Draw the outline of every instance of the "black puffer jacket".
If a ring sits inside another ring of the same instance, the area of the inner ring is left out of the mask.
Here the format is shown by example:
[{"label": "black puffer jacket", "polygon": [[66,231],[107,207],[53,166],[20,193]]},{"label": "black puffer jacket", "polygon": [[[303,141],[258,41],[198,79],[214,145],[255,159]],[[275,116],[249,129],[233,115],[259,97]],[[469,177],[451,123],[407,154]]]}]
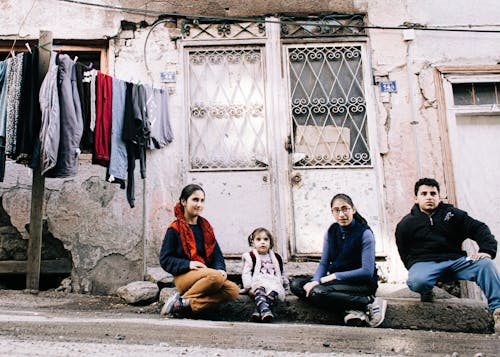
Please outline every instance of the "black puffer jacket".
[{"label": "black puffer jacket", "polygon": [[407,269],[417,262],[430,261],[442,261],[456,259],[467,254],[462,249],[462,243],[465,239],[469,238],[477,242],[480,252],[488,253],[495,259],[497,248],[497,242],[486,224],[472,218],[466,212],[447,204],[441,202],[436,209],[430,216],[420,211],[419,207],[415,204],[411,210],[398,224],[396,228],[396,242],[400,256]]}]

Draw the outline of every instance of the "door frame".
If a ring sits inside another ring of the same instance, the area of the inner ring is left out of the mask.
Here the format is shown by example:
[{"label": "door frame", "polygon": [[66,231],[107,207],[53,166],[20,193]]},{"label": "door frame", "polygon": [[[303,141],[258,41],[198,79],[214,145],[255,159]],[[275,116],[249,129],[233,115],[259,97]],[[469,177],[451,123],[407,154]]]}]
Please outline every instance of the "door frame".
[{"label": "door frame", "polygon": [[466,79],[467,81],[478,82],[484,81],[500,76],[500,65],[486,65],[484,66],[439,66],[434,69],[434,81],[436,92],[436,98],[437,102],[443,104],[438,106],[437,114],[441,133],[441,147],[443,159],[443,172],[445,196],[450,204],[457,205],[457,201],[456,188],[453,165],[452,149],[456,144],[454,140],[456,136],[456,114],[476,114],[485,113],[485,106],[470,106],[470,108],[455,108],[453,104],[453,97],[452,84],[462,82]]},{"label": "door frame", "polygon": [[[443,104],[438,107],[438,117],[441,133],[441,144],[443,159],[443,175],[445,182],[446,195],[447,201],[455,206],[458,204],[453,162],[457,159],[452,156],[457,152],[457,134],[456,130],[457,116],[463,114],[469,115],[500,114],[500,106],[496,105],[458,106],[454,105],[452,84],[457,83],[467,83],[471,82],[475,83],[495,81],[500,83],[500,65],[488,65],[484,66],[465,66],[451,67],[449,66],[437,67],[434,72],[434,79],[436,91],[436,98],[438,102]],[[476,284],[464,281],[460,283],[462,296],[479,300],[484,300],[482,292]]]},{"label": "door frame", "polygon": [[186,107],[189,96],[189,77],[187,61],[188,51],[192,48],[208,47],[207,48],[234,46],[261,46],[264,57],[263,67],[265,98],[266,136],[269,164],[268,171],[271,194],[270,206],[272,227],[268,227],[275,236],[275,249],[287,262],[289,249],[288,237],[290,232],[286,221],[287,213],[287,202],[281,182],[286,181],[284,166],[279,153],[284,151],[284,147],[277,138],[287,137],[283,134],[286,130],[280,117],[284,114],[280,109],[282,91],[280,89],[281,68],[280,61],[276,61],[281,55],[279,42],[281,27],[275,18],[267,18],[265,24],[266,36],[259,38],[219,38],[208,40],[192,40],[186,39],[180,42],[179,53],[184,85],[183,91],[184,95],[184,127],[182,131],[183,135],[181,139],[184,144],[181,152],[183,159],[179,166],[181,171],[181,185],[188,183],[188,178],[191,172],[189,158],[189,112]]},{"label": "door frame", "polygon": [[[324,46],[333,45],[357,46],[361,47],[363,84],[366,104],[367,126],[367,133],[368,145],[372,161],[371,165],[359,167],[349,167],[350,169],[361,170],[374,170],[376,196],[380,198],[378,201],[378,214],[380,218],[380,231],[381,237],[377,238],[376,257],[386,257],[386,251],[389,244],[389,237],[387,229],[387,223],[386,212],[384,208],[383,181],[383,170],[378,143],[378,137],[377,120],[374,90],[378,87],[372,83],[371,63],[371,59],[368,54],[369,43],[368,39],[355,41],[342,39],[323,38],[319,41],[317,40],[305,41],[283,41],[280,45],[282,53],[281,62],[283,96],[281,113],[284,113],[283,118],[286,127],[285,138],[292,134],[292,124],[290,118],[290,93],[287,62],[284,54],[288,47],[300,45],[307,46]],[[291,155],[286,151],[284,151],[284,157],[280,160],[287,163],[286,172],[287,178],[283,185],[287,187],[286,197],[288,218],[289,240],[290,247],[289,254],[300,259],[310,257],[320,256],[320,253],[316,254],[300,254],[296,253],[296,241],[294,219],[294,211],[292,207],[293,201],[293,191],[290,182],[294,170]],[[337,167],[319,168],[322,170],[341,170],[346,168],[341,166]]]}]

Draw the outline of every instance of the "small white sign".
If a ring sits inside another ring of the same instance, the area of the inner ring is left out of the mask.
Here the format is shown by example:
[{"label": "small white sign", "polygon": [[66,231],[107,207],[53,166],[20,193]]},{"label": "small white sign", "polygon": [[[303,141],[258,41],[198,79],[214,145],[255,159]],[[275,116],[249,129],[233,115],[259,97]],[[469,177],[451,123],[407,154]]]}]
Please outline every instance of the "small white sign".
[{"label": "small white sign", "polygon": [[160,81],[163,83],[175,83],[176,81],[176,71],[174,70],[169,70],[171,71],[166,71],[160,72]]}]

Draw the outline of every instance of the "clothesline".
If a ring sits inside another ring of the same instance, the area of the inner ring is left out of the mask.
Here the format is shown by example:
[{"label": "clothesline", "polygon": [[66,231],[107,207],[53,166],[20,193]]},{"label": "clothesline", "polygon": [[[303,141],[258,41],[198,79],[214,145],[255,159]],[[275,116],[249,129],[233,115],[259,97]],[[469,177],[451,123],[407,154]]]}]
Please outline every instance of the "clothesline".
[{"label": "clothesline", "polygon": [[5,172],[5,156],[33,167],[40,164],[42,174],[46,177],[71,177],[77,174],[79,153],[81,149],[92,152],[92,163],[107,167],[106,180],[120,184],[123,189],[127,184],[127,196],[130,206],[134,207],[134,178],[135,160],[139,158],[141,178],[146,177],[146,149],[160,149],[173,140],[168,108],[168,91],[146,85],[135,84],[118,79],[86,66],[60,51],[52,51],[49,69],[38,91],[38,48],[49,51],[43,44],[27,52],[20,53],[0,63],[0,182]]}]

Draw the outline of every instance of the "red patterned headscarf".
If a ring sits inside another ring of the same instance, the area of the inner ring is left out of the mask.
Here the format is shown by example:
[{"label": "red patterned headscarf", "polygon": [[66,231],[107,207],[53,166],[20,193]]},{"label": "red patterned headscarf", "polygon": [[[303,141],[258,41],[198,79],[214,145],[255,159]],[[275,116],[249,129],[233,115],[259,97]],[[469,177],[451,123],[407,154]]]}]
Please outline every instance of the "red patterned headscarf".
[{"label": "red patterned headscarf", "polygon": [[200,216],[198,218],[198,223],[202,230],[203,235],[206,260],[198,254],[194,234],[188,224],[183,212],[181,204],[178,202],[174,208],[174,212],[176,219],[170,226],[179,232],[182,246],[185,253],[190,260],[195,260],[205,264],[212,260],[212,255],[216,245],[215,235],[212,227],[206,219]]}]

